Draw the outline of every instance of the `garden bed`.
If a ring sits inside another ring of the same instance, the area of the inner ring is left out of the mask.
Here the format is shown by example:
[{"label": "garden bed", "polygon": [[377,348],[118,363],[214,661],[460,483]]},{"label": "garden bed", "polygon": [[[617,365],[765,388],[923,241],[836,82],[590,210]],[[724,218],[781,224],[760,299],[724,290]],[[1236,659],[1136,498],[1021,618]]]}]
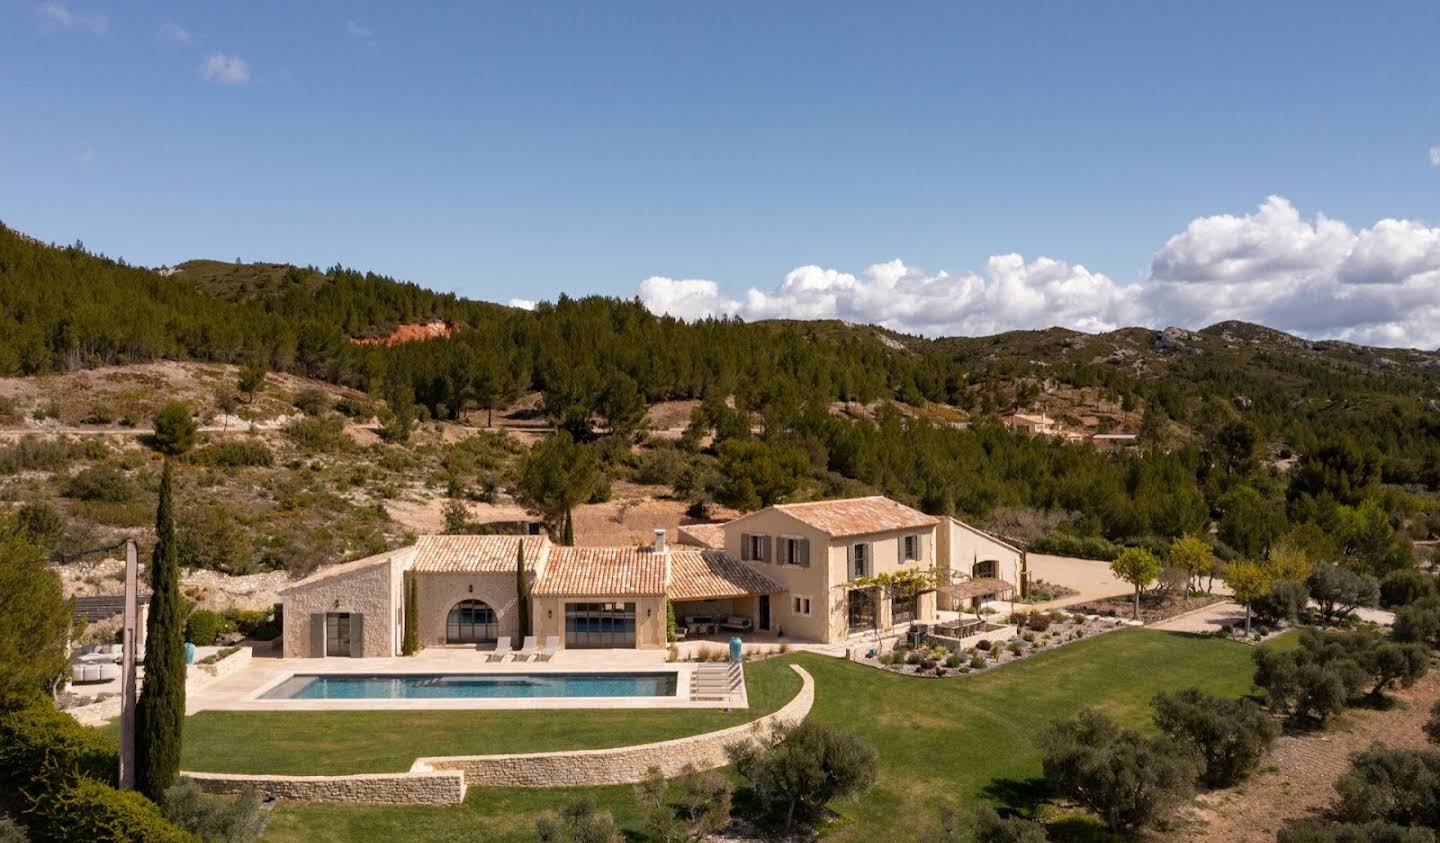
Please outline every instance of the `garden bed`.
[{"label": "garden bed", "polygon": [[893,650],[855,659],[860,664],[919,678],[950,678],[977,673],[1075,642],[1134,625],[1132,621],[1089,614],[1054,611],[1019,616],[1021,624],[986,624],[989,629],[962,639],[947,638],[942,635],[932,635],[920,647],[908,648],[903,640],[896,642]]},{"label": "garden bed", "polygon": [[[1151,593],[1141,593],[1139,620],[1146,625],[1162,621],[1215,604],[1229,600],[1227,596],[1212,594],[1193,594],[1183,598],[1170,597]],[[1074,611],[1106,617],[1132,619],[1134,609],[1134,596],[1123,596],[1091,601],[1071,607]]]}]

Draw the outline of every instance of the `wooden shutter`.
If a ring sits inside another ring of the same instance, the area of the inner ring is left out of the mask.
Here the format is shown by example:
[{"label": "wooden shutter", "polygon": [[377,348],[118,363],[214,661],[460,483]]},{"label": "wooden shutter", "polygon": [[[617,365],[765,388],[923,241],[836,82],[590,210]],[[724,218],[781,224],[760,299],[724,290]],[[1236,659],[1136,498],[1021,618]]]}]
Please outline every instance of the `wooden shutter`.
[{"label": "wooden shutter", "polygon": [[855,578],[855,552],[854,554],[855,545],[851,544],[846,546],[847,562],[846,560],[847,572],[847,579]]},{"label": "wooden shutter", "polygon": [[751,535],[742,533],[741,540],[740,557],[742,561],[751,561]]},{"label": "wooden shutter", "polygon": [[326,615],[322,613],[315,613],[311,615],[310,634],[310,657],[317,658],[325,656],[326,640]]},{"label": "wooden shutter", "polygon": [[798,564],[804,567],[809,567],[811,563],[810,556],[810,543],[808,539],[801,538],[798,543],[799,544],[798,553]]},{"label": "wooden shutter", "polygon": [[865,560],[866,569],[863,574],[870,577],[873,573],[875,565],[874,560],[874,542],[866,543]]},{"label": "wooden shutter", "polygon": [[773,561],[773,537],[769,536],[764,536],[761,540],[761,557],[763,561],[769,562]]},{"label": "wooden shutter", "polygon": [[349,656],[354,657],[362,657],[364,653],[364,614],[352,613],[350,617],[350,649]]}]

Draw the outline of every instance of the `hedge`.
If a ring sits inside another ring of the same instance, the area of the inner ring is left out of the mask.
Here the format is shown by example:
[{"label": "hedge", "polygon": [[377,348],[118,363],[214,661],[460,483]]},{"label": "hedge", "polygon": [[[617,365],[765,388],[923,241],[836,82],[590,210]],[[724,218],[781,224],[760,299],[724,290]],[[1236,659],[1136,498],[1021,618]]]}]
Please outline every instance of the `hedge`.
[{"label": "hedge", "polygon": [[40,699],[27,707],[0,712],[0,799],[5,810],[25,825],[34,841],[192,841],[196,839],[164,819],[157,807],[138,793],[114,789],[118,768],[118,746],[99,730],[84,727],[68,715],[55,709],[49,700]]},{"label": "hedge", "polygon": [[195,609],[190,614],[185,627],[185,639],[198,646],[214,645],[219,635],[236,631],[236,623],[225,615],[206,609]]}]

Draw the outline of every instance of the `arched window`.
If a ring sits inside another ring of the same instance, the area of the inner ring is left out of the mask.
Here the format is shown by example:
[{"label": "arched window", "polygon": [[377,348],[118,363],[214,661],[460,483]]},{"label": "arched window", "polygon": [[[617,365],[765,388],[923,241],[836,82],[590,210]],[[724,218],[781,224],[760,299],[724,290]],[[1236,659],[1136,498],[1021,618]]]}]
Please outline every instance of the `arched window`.
[{"label": "arched window", "polygon": [[977,578],[998,578],[999,574],[999,563],[995,560],[985,560],[975,563],[973,570],[973,576]]},{"label": "arched window", "polygon": [[495,612],[489,605],[479,600],[468,599],[459,602],[451,609],[447,618],[446,631],[446,643],[494,643],[498,636],[498,625]]}]

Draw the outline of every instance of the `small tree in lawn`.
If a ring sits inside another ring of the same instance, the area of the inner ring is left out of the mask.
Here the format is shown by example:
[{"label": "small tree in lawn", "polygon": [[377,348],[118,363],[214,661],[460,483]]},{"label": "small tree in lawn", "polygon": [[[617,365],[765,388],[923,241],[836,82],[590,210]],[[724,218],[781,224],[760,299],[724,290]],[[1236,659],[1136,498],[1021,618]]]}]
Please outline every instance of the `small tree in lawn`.
[{"label": "small tree in lawn", "polygon": [[1213,550],[1208,542],[1195,534],[1188,534],[1175,539],[1169,547],[1168,560],[1170,565],[1185,571],[1187,575],[1187,590],[1198,590],[1200,578],[1213,570],[1216,560]]},{"label": "small tree in lawn", "polygon": [[1111,570],[1119,578],[1134,585],[1133,616],[1138,619],[1139,615],[1139,601],[1141,590],[1155,580],[1160,573],[1161,567],[1159,562],[1151,552],[1143,548],[1129,547],[1119,554],[1111,564]]},{"label": "small tree in lawn", "polygon": [[1223,580],[1230,588],[1235,600],[1246,608],[1245,633],[1249,635],[1251,628],[1251,621],[1255,602],[1269,594],[1273,579],[1273,573],[1267,565],[1251,560],[1239,560],[1228,564]]},{"label": "small tree in lawn", "polygon": [[146,635],[145,675],[137,705],[135,727],[136,786],[139,791],[153,800],[159,800],[178,778],[185,699],[186,669],[183,652],[184,611],[179,588],[180,576],[174,518],[172,465],[167,458],[162,472],[156,522],[156,545],[149,571],[152,589]]},{"label": "small tree in lawn", "polygon": [[517,542],[516,579],[518,634],[523,638],[532,634],[528,589],[525,573],[524,540],[522,536]]},{"label": "small tree in lawn", "polygon": [[771,737],[781,739],[770,746],[752,741],[739,741],[727,747],[727,755],[736,772],[747,781],[762,807],[783,818],[784,832],[788,834],[797,818],[808,820],[817,817],[826,804],[836,799],[858,797],[873,787],[878,767],[878,753],[853,734],[835,729],[812,720],[807,720],[788,730],[776,729]]}]

